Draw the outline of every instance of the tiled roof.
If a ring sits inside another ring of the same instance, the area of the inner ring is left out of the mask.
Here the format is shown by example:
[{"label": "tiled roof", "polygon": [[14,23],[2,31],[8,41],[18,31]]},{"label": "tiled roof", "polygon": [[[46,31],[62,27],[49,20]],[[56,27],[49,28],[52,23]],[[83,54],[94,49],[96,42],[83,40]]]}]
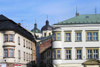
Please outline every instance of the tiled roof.
[{"label": "tiled roof", "polygon": [[100,22],[100,14],[84,14],[82,15],[76,16],[74,17],[61,22],[59,22],[56,24],[53,25],[63,25],[67,24],[65,25],[70,24],[99,24]]}]

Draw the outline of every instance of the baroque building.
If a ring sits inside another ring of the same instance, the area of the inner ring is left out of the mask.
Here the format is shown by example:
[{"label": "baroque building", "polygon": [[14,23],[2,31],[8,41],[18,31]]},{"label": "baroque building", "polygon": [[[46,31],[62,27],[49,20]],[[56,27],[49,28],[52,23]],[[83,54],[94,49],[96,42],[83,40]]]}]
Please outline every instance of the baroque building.
[{"label": "baroque building", "polygon": [[76,16],[67,20],[57,23],[53,25],[53,40],[52,44],[53,54],[53,61],[52,59],[53,65],[55,67],[100,67],[100,14],[84,14],[82,15],[76,14]]},{"label": "baroque building", "polygon": [[34,36],[28,31],[22,27],[20,23],[18,24],[13,21],[14,20],[9,19],[3,15],[0,15],[0,66],[3,67],[28,67],[28,66],[32,67],[33,63],[32,64],[33,58],[34,60],[32,53],[33,55],[33,47],[35,44]]},{"label": "baroque building", "polygon": [[[37,67],[42,67],[43,66],[43,67],[51,67],[51,65],[50,64],[52,64],[52,61],[51,61],[52,58],[51,58],[52,54],[51,54],[52,52],[51,52],[51,41],[52,41],[52,27],[49,25],[49,21],[47,19],[44,26],[41,28],[41,31],[37,28],[37,24],[36,23],[34,24],[34,29],[31,30],[32,33],[37,36],[35,38],[37,42],[36,44],[36,63],[37,63]],[[45,58],[42,58],[44,55],[46,56]],[[46,55],[49,54],[49,56]],[[47,63],[47,62],[49,62]],[[49,64],[49,63],[51,63]],[[47,50],[48,50],[48,51]],[[42,63],[42,64],[41,64]]]}]

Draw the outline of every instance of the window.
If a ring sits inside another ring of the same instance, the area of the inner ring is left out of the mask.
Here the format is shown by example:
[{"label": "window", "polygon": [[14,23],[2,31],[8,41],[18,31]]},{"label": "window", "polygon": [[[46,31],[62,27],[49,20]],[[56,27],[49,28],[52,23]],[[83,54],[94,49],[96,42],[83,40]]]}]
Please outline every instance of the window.
[{"label": "window", "polygon": [[87,36],[87,40],[90,41],[92,40],[92,33],[89,33],[88,31]]},{"label": "window", "polygon": [[19,60],[21,58],[21,54],[19,49],[18,51],[18,56]]},{"label": "window", "polygon": [[4,54],[5,56],[3,57],[8,57],[8,49],[6,49],[4,50]]},{"label": "window", "polygon": [[57,33],[57,40],[60,40],[60,33]]},{"label": "window", "polygon": [[94,59],[98,59],[98,50],[96,49],[92,50],[94,51],[93,54]]},{"label": "window", "polygon": [[12,49],[4,49],[4,57],[14,57],[14,50]]},{"label": "window", "polygon": [[81,49],[77,48],[76,51],[77,54],[76,55],[77,59],[82,59],[82,49],[80,48]]},{"label": "window", "polygon": [[23,39],[23,45],[25,48],[25,39]]},{"label": "window", "polygon": [[98,59],[99,57],[98,50],[100,49],[96,48],[87,48],[87,58],[90,59]]},{"label": "window", "polygon": [[32,42],[31,44],[31,47],[30,47],[32,51]]},{"label": "window", "polygon": [[54,49],[52,55],[53,53],[53,59],[61,59],[61,49]]},{"label": "window", "polygon": [[53,35],[53,40],[56,40],[55,36],[55,32]]},{"label": "window", "polygon": [[77,42],[82,41],[82,31],[75,31],[75,41],[79,41]]},{"label": "window", "polygon": [[46,33],[44,33],[44,37],[46,37]]},{"label": "window", "polygon": [[98,40],[98,33],[97,32],[93,32],[93,40],[96,41]]},{"label": "window", "polygon": [[90,49],[88,50],[87,51],[88,55],[88,59],[92,59],[92,50]]},{"label": "window", "polygon": [[61,39],[61,32],[59,31],[55,31],[54,33],[53,31],[54,38],[53,36],[53,40],[58,41],[62,40]]},{"label": "window", "polygon": [[65,40],[66,42],[70,42],[71,40],[71,31],[65,31]]},{"label": "window", "polygon": [[25,59],[25,51],[24,53],[24,61]]},{"label": "window", "polygon": [[58,59],[62,58],[60,56],[60,50],[57,50],[57,59]]},{"label": "window", "polygon": [[70,33],[66,33],[66,41],[70,41]]},{"label": "window", "polygon": [[20,45],[20,37],[18,37],[18,45]]},{"label": "window", "polygon": [[66,59],[71,59],[71,49],[67,49],[65,50],[66,54]]},{"label": "window", "polygon": [[96,31],[86,31],[87,37],[86,36],[87,39],[85,40],[90,41],[98,41],[98,33],[100,32]]},{"label": "window", "polygon": [[51,34],[52,33],[49,33],[49,37]]},{"label": "window", "polygon": [[4,35],[5,37],[5,42],[13,42],[13,34],[6,34]]}]

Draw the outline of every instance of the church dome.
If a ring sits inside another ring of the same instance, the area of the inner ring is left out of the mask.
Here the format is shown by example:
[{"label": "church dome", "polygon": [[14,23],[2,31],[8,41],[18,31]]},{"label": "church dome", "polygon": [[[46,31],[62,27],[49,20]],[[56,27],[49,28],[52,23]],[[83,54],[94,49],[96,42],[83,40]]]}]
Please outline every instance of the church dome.
[{"label": "church dome", "polygon": [[37,28],[37,24],[35,22],[34,27],[35,28],[31,30],[31,32],[36,33],[41,33],[41,31]]},{"label": "church dome", "polygon": [[42,27],[41,31],[48,30],[52,30],[52,28],[49,24],[49,22],[50,21],[46,20],[46,25]]}]

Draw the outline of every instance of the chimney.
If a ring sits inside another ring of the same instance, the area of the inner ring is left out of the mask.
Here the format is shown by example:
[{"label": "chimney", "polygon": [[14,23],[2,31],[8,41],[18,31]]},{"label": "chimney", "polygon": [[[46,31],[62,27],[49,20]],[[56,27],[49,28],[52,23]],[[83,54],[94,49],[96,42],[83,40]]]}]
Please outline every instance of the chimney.
[{"label": "chimney", "polygon": [[18,23],[19,26],[21,26],[21,23]]},{"label": "chimney", "polygon": [[35,22],[34,27],[35,30],[37,28],[37,24]]},{"label": "chimney", "polygon": [[46,21],[46,25],[49,25],[49,21],[47,19]]},{"label": "chimney", "polygon": [[79,16],[79,13],[76,13],[76,16]]}]

